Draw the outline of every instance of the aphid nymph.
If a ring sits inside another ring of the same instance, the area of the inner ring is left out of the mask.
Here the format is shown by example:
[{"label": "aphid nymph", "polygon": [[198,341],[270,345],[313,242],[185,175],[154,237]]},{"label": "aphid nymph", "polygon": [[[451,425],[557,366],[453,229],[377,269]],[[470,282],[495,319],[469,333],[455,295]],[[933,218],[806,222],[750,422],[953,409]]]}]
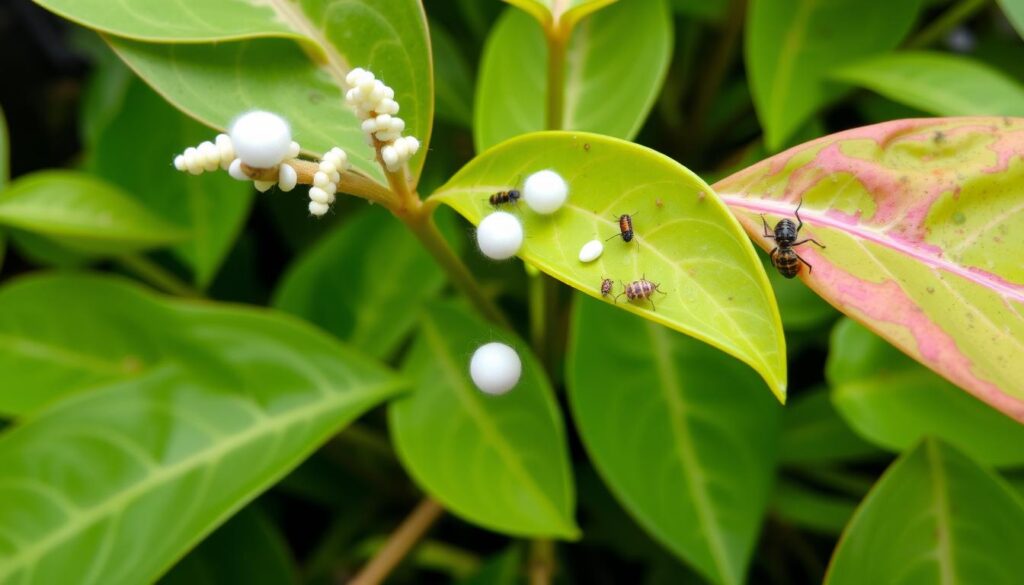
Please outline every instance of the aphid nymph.
[{"label": "aphid nymph", "polygon": [[797,254],[793,247],[810,242],[822,248],[826,247],[813,239],[809,238],[800,241],[796,241],[802,226],[802,221],[799,215],[799,210],[802,205],[802,198],[795,211],[798,222],[794,224],[789,218],[782,218],[775,226],[773,234],[769,233],[769,226],[763,214],[761,215],[764,231],[764,237],[774,239],[777,245],[770,253],[771,262],[783,276],[788,279],[794,278],[799,272],[799,263],[807,264],[809,273],[813,271],[813,266]]},{"label": "aphid nymph", "polygon": [[640,300],[648,300],[651,304],[652,310],[656,310],[652,297],[655,292],[663,294],[667,294],[660,290],[660,284],[649,281],[644,275],[641,279],[628,283],[623,283],[624,291],[615,297],[616,299],[624,293],[630,302]]},{"label": "aphid nymph", "polygon": [[489,196],[489,203],[496,208],[505,205],[515,205],[521,197],[521,192],[516,189],[511,189],[504,191],[500,191]]},{"label": "aphid nymph", "polygon": [[606,241],[621,236],[624,242],[629,242],[633,240],[634,236],[634,232],[632,219],[632,215],[628,214],[623,214],[617,217],[620,233],[614,235],[606,239]]},{"label": "aphid nymph", "polygon": [[600,290],[602,297],[610,295],[613,289],[613,280],[608,278],[604,278],[601,283]]}]

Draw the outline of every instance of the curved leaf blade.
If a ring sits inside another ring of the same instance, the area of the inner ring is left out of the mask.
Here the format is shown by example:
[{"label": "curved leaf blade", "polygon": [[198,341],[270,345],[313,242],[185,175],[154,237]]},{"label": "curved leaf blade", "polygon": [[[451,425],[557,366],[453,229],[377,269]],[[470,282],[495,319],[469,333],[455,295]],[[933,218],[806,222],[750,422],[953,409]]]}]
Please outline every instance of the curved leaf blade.
[{"label": "curved leaf blade", "polygon": [[1016,583],[1024,570],[1024,557],[1017,553],[1024,547],[1024,507],[1003,481],[956,450],[938,441],[927,440],[895,462],[885,473],[858,509],[844,533],[831,562],[825,581],[826,585],[837,585],[890,582],[900,576],[904,582],[939,583],[989,583],[995,585]]},{"label": "curved leaf blade", "polygon": [[604,7],[619,1],[617,0],[504,0],[533,16],[543,27],[548,28],[557,23],[569,30],[582,18]]},{"label": "curved leaf blade", "polygon": [[417,317],[427,300],[437,295],[445,281],[443,274],[430,255],[403,225],[382,209],[370,207],[319,242],[289,268],[274,295],[273,306],[306,319],[370,355],[383,359],[391,356],[416,323]]},{"label": "curved leaf blade", "polygon": [[188,238],[188,232],[156,216],[113,185],[86,174],[72,171],[41,171],[21,178],[0,194],[0,225],[30,231],[83,251],[98,254],[122,254],[176,243]]},{"label": "curved leaf blade", "polygon": [[1024,173],[1024,120],[1007,118],[957,118],[937,120],[902,120],[843,132],[801,145],[725,179],[714,186],[758,244],[769,250],[773,244],[763,237],[760,213],[769,213],[769,222],[791,216],[802,198],[803,237],[812,237],[829,247],[800,246],[800,254],[815,267],[802,280],[830,303],[955,384],[1016,419],[1024,420],[1024,266],[1018,260],[1024,252],[1024,208],[1020,205]]},{"label": "curved leaf blade", "polygon": [[[434,305],[424,313],[419,336],[407,358],[404,369],[413,382],[413,392],[389,404],[389,425],[400,459],[417,483],[454,513],[484,527],[515,535],[552,536],[574,540],[580,534],[573,519],[574,491],[565,432],[552,389],[538,361],[521,341],[493,328],[462,309],[448,305]],[[469,378],[468,365],[472,353],[481,343],[498,340],[517,349],[523,365],[523,375],[515,388],[502,396],[488,396],[477,389]]]},{"label": "curved leaf blade", "polygon": [[929,436],[941,439],[983,464],[1001,466],[1024,465],[1024,426],[957,388],[908,358],[883,340],[846,318],[833,332],[826,372],[832,388],[832,400],[840,414],[863,437],[884,448],[897,452],[910,448],[923,438]]},{"label": "curved leaf blade", "polygon": [[897,102],[940,116],[969,116],[973,115],[1006,116],[1024,116],[1024,85],[997,69],[979,61],[951,54],[934,52],[900,52],[880,56],[846,66],[835,72],[833,78],[869,89]]},{"label": "curved leaf blade", "polygon": [[591,459],[620,502],[659,541],[714,583],[742,584],[771,492],[780,409],[761,389],[756,376],[716,350],[660,326],[614,310],[603,303],[581,296],[574,312],[572,337],[567,369],[569,397],[574,419]]},{"label": "curved leaf blade", "polygon": [[[882,0],[833,0],[826,2],[815,0],[752,0],[746,23],[745,58],[754,101],[769,150],[778,150],[813,113],[843,92],[843,86],[828,82],[828,73],[836,68],[864,57],[893,49],[909,31],[917,15],[922,0],[907,0],[893,3]],[[858,23],[852,27],[845,23]]]},{"label": "curved leaf blade", "polygon": [[819,389],[809,394],[805,394],[788,404],[783,416],[784,424],[780,440],[779,462],[786,465],[798,465],[817,464],[870,458],[881,453],[879,449],[859,436],[839,414],[833,405],[828,392]]},{"label": "curved leaf blade", "polygon": [[[573,32],[567,51],[562,129],[594,132],[626,139],[636,136],[652,107],[666,75],[673,45],[670,12],[664,0],[631,0],[614,4],[581,22]],[[547,88],[547,45],[542,28],[521,11],[509,9],[497,22],[485,46],[476,92],[474,114],[474,142],[479,152],[517,135],[546,129],[545,115]]]},{"label": "curved leaf blade", "polygon": [[1007,18],[1017,31],[1020,36],[1024,38],[1024,1],[1020,0],[999,0],[1000,5]]},{"label": "curved leaf blade", "polygon": [[[420,175],[431,132],[434,105],[432,61],[425,16],[418,0],[312,0],[300,3],[289,0],[270,0],[275,19],[267,22],[286,22],[292,38],[251,38],[267,27],[258,27],[238,41],[219,44],[150,44],[119,37],[106,38],[120,57],[173,105],[211,127],[222,129],[236,116],[246,110],[260,108],[277,112],[289,120],[296,140],[309,152],[321,153],[337,145],[345,149],[356,168],[384,184],[383,176],[364,137],[359,123],[344,102],[345,76],[354,66],[369,69],[393,88],[409,135],[417,137],[424,146],[409,163],[414,178]],[[292,39],[308,39],[301,50]]]},{"label": "curved leaf blade", "polygon": [[[382,368],[308,327],[294,321],[250,310],[164,302],[174,332],[192,344],[188,351],[200,365],[189,369],[169,362],[136,379],[119,381],[66,399],[0,436],[0,538],[0,582],[151,582],[212,529],[295,466],[326,439],[364,411],[395,394],[401,383]],[[50,296],[83,295],[98,303],[125,290],[159,304],[132,286],[101,278],[55,276],[22,280],[13,286]]]},{"label": "curved leaf blade", "polygon": [[[748,364],[760,374],[779,399],[784,400],[786,383],[786,354],[778,310],[764,271],[748,240],[720,200],[700,178],[667,157],[640,146],[604,136],[573,132],[544,132],[509,140],[472,160],[430,198],[445,203],[476,224],[491,211],[487,198],[491,193],[511,187],[527,175],[543,169],[554,169],[569,182],[569,202],[554,216],[538,216],[523,205],[518,213],[526,235],[520,257],[553,277],[599,299],[602,278],[615,279],[617,292],[621,292],[619,281],[632,281],[644,277],[660,283],[665,295],[655,295],[655,311],[646,303],[618,302],[619,307],[709,343]],[[606,243],[603,256],[590,264],[579,263],[578,252],[583,243],[595,238],[603,240],[618,233],[617,214],[634,213],[635,241],[627,244],[617,239]]]}]

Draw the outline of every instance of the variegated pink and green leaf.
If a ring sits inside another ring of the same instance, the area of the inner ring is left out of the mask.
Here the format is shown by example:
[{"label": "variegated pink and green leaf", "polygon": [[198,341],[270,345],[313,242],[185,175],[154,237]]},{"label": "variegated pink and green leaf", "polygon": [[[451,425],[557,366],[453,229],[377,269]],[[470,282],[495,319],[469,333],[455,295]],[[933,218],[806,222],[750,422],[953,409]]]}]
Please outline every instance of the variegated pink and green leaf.
[{"label": "variegated pink and green leaf", "polygon": [[773,241],[764,237],[760,214],[764,213],[771,224],[792,214],[801,199],[802,237],[812,237],[828,247],[800,246],[797,251],[814,267],[801,273],[806,284],[839,309],[864,324],[919,361],[971,393],[1018,420],[1024,421],[1024,118],[947,118],[894,121],[828,136],[791,149],[725,179],[713,186],[758,244],[770,251]]}]

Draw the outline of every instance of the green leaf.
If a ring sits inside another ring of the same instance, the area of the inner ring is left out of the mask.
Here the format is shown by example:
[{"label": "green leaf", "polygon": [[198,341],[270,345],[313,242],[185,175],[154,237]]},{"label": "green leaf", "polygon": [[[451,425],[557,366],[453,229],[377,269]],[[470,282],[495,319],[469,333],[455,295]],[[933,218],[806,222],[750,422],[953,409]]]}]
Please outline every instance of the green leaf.
[{"label": "green leaf", "polygon": [[[422,316],[421,333],[408,356],[404,370],[413,382],[414,392],[389,404],[390,430],[401,460],[416,482],[452,512],[475,524],[511,535],[551,536],[572,539],[580,534],[573,519],[574,491],[566,438],[557,404],[541,365],[523,342],[481,321],[464,310],[450,305],[434,305]],[[476,388],[468,376],[469,358],[480,344],[497,340],[517,349],[524,369],[518,385],[506,395],[488,396]]]},{"label": "green leaf", "polygon": [[618,2],[617,0],[506,0],[505,1],[519,8],[534,17],[544,28],[553,28],[556,24],[565,31],[571,31],[578,21],[584,17],[609,5]]},{"label": "green leaf", "polygon": [[188,233],[156,216],[113,185],[86,174],[70,171],[43,171],[21,177],[0,195],[0,225],[27,230],[46,237],[81,251],[99,254],[122,254],[176,243],[188,237]]},{"label": "green leaf", "polygon": [[802,281],[839,310],[864,323],[894,345],[965,390],[1020,421],[1024,419],[1024,266],[1019,260],[1024,254],[1024,214],[1018,213],[1024,190],[1024,161],[1017,155],[1024,150],[1024,120],[1009,118],[906,119],[852,130],[812,141],[750,167],[715,184],[715,189],[758,244],[768,250],[775,244],[763,235],[761,212],[773,223],[784,217],[792,218],[799,201],[803,200],[801,238],[814,238],[828,248],[822,249],[810,244],[798,247],[800,255],[813,266],[813,272],[802,269]]},{"label": "green leaf", "polygon": [[158,328],[155,336],[133,335],[128,339],[140,353],[159,343],[174,345],[190,360],[186,363],[168,362],[133,379],[116,381],[67,398],[0,435],[0,527],[0,582],[66,583],[91,581],[149,583],[226,518],[297,465],[320,444],[366,410],[397,393],[399,380],[378,366],[300,322],[255,310],[159,300],[136,287],[96,276],[51,276],[24,279],[4,290],[34,296],[53,311],[62,305],[46,302],[80,298],[108,308],[121,297],[145,298],[156,307],[150,314],[122,316],[141,329],[143,320]]},{"label": "green leaf", "polygon": [[466,128],[471,128],[473,119],[472,111],[473,77],[469,66],[456,41],[442,25],[432,22],[430,26],[431,44],[437,81],[435,85],[437,117]]},{"label": "green leaf", "polygon": [[897,582],[910,583],[982,583],[993,585],[1018,583],[1024,571],[1024,556],[1018,554],[1024,547],[1024,506],[1003,481],[954,449],[940,442],[927,440],[901,458],[888,469],[859,508],[846,530],[834,555],[825,581],[826,585],[835,585]]},{"label": "green leaf", "polygon": [[[570,185],[569,203],[553,216],[538,216],[522,204],[518,213],[526,235],[520,257],[542,271],[592,296],[599,297],[602,278],[616,280],[616,293],[622,292],[620,281],[634,281],[644,276],[660,285],[664,294],[655,294],[655,311],[648,302],[619,302],[616,306],[710,343],[755,368],[780,400],[786,395],[786,355],[778,311],[766,275],[750,243],[724,205],[699,177],[665,156],[638,145],[603,136],[574,132],[536,133],[506,142],[471,161],[430,198],[451,206],[476,225],[490,210],[487,195],[514,185],[529,174],[549,167],[562,175]],[[618,233],[617,214],[635,214],[636,241],[627,244],[618,239],[606,242],[603,256],[594,263],[580,264],[577,251],[590,239],[604,240]]]},{"label": "green leaf", "polygon": [[372,356],[383,358],[390,357],[414,326],[425,302],[438,294],[444,283],[444,276],[430,255],[403,225],[382,209],[369,208],[325,237],[289,268],[275,293],[273,303],[275,307],[304,318]]},{"label": "green leaf", "polygon": [[848,63],[895,48],[909,31],[916,18],[921,0],[888,1],[884,0],[752,0],[746,24],[745,57],[754,101],[769,150],[776,151],[820,108],[839,96],[844,90],[843,85],[828,82],[830,72]]},{"label": "green leaf", "polygon": [[[631,0],[617,3],[584,20],[573,33],[567,50],[562,121],[562,129],[590,131],[629,140],[636,135],[654,103],[666,75],[673,45],[672,19],[665,0]],[[547,88],[547,46],[542,29],[521,11],[509,9],[499,20],[485,45],[475,99],[474,143],[480,152],[509,138],[529,132],[547,129],[545,117]]]},{"label": "green leaf", "polygon": [[966,57],[936,52],[902,52],[875,57],[846,66],[833,73],[833,78],[875,91],[892,100],[940,116],[990,115],[1024,116],[1024,86],[1011,77],[986,64]]},{"label": "green leaf", "polygon": [[[345,76],[355,66],[368,69],[393,88],[409,135],[417,137],[424,146],[409,164],[414,177],[419,177],[429,142],[433,115],[433,75],[426,20],[418,0],[318,0],[300,3],[287,0],[271,0],[258,6],[248,21],[251,31],[219,37],[215,26],[192,20],[183,3],[174,5],[180,24],[186,16],[198,35],[208,34],[221,39],[248,39],[214,44],[150,44],[112,36],[106,39],[127,64],[177,108],[211,127],[222,129],[241,112],[257,108],[277,112],[290,121],[294,137],[307,152],[320,153],[338,145],[347,151],[354,167],[381,183],[385,180],[355,116],[344,104]],[[274,32],[283,23],[287,23],[288,33]],[[154,0],[125,0],[132,6]],[[221,11],[219,2],[206,10]],[[301,47],[292,41],[305,39]],[[270,35],[283,38],[253,38]]]},{"label": "green leaf", "polygon": [[456,585],[516,585],[520,583],[520,567],[522,563],[522,552],[519,546],[511,545],[504,551],[488,559],[478,571],[468,577],[458,581]]},{"label": "green leaf", "polygon": [[0,192],[6,187],[10,179],[10,170],[9,165],[10,153],[8,132],[6,120],[3,110],[0,108]]},{"label": "green leaf", "polygon": [[999,0],[1000,5],[1007,18],[1017,31],[1020,36],[1024,38],[1024,0]]},{"label": "green leaf", "polygon": [[160,581],[160,585],[217,585],[227,583],[244,583],[248,585],[283,585],[295,582],[294,570],[284,537],[255,503],[244,508],[214,532],[184,558]]},{"label": "green leaf", "polygon": [[580,296],[574,315],[567,371],[567,384],[573,416],[589,456],[620,502],[652,536],[714,583],[734,584],[743,582],[771,491],[780,408],[761,390],[757,377],[724,354],[658,325],[618,311],[601,302]]},{"label": "green leaf", "polygon": [[783,415],[784,424],[780,444],[780,463],[800,465],[863,459],[879,454],[879,450],[856,434],[834,408],[828,392],[816,389],[813,393],[801,396],[790,404]]},{"label": "green leaf", "polygon": [[827,367],[828,380],[833,387],[832,399],[840,413],[859,434],[881,447],[897,452],[910,448],[925,436],[941,438],[981,463],[998,466],[1024,465],[1024,426],[957,388],[921,366],[855,322],[845,318],[834,330]]},{"label": "green leaf", "polygon": [[854,513],[857,503],[852,498],[807,488],[795,481],[782,478],[776,485],[772,501],[772,512],[794,525],[824,534],[836,535],[840,534]]},{"label": "green leaf", "polygon": [[[188,229],[192,236],[189,240],[173,248],[174,253],[193,269],[196,284],[203,289],[209,284],[233,243],[247,216],[252,198],[252,185],[234,180],[225,173],[212,173],[200,179],[174,169],[168,162],[174,153],[214,138],[214,132],[178,113],[140,81],[131,80],[121,109],[103,130],[90,162],[90,170],[123,188],[170,222]],[[160,120],[160,132],[152,132],[151,120]]]}]

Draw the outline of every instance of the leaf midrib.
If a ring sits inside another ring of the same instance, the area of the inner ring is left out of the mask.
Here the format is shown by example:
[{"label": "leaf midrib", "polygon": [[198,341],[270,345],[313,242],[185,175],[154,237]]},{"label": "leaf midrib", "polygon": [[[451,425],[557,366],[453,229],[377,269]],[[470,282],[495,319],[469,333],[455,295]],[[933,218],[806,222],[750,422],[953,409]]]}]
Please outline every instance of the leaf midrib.
[{"label": "leaf midrib", "polygon": [[299,33],[313,40],[323,50],[327,60],[327,64],[321,64],[335,81],[340,90],[346,86],[345,75],[351,70],[348,62],[327,38],[322,30],[315,26],[308,16],[303,12],[299,3],[292,0],[269,0],[269,4],[284,21]]},{"label": "leaf midrib", "polygon": [[101,374],[127,375],[128,373],[123,366],[124,361],[107,361],[92,355],[74,351],[65,347],[5,333],[0,333],[0,347],[10,348],[11,353],[25,354],[24,348],[30,348],[39,351],[31,354],[34,357],[52,357],[52,362],[69,367],[77,367]]},{"label": "leaf midrib", "polygon": [[439,359],[439,362],[454,390],[454,394],[483,434],[499,453],[509,469],[531,493],[536,501],[543,505],[561,527],[569,532],[575,532],[567,526],[562,525],[562,516],[554,502],[549,499],[525,468],[515,449],[508,443],[485,412],[472,398],[474,390],[467,385],[462,375],[462,369],[454,362],[449,354],[447,345],[439,330],[438,325],[430,316],[424,316],[422,321],[425,337]]},{"label": "leaf midrib", "polygon": [[19,551],[15,557],[0,567],[0,581],[21,568],[39,559],[52,549],[113,513],[123,510],[137,498],[154,488],[186,475],[194,470],[216,462],[254,441],[277,433],[295,424],[353,403],[363,401],[372,395],[386,393],[391,386],[383,383],[373,387],[355,388],[341,392],[331,392],[321,389],[324,399],[273,418],[267,417],[262,424],[253,425],[243,431],[174,464],[163,467],[136,483],[108,496],[104,502],[75,517],[68,518],[61,528],[30,546]]},{"label": "leaf midrib", "polygon": [[951,518],[952,512],[949,500],[949,492],[948,479],[944,473],[942,457],[938,445],[935,441],[927,441],[926,446],[926,456],[930,473],[934,499],[933,504],[936,522],[937,559],[939,567],[941,585],[954,585],[956,581],[956,571],[954,562],[953,543],[953,534],[951,526]]},{"label": "leaf midrib", "polygon": [[674,438],[673,447],[684,469],[691,472],[690,481],[686,482],[701,528],[701,532],[707,536],[708,549],[720,577],[727,583],[735,583],[736,579],[731,570],[722,538],[721,529],[704,483],[703,474],[697,454],[692,447],[694,442],[692,433],[687,424],[686,406],[681,398],[684,392],[679,383],[679,376],[668,349],[669,342],[663,327],[650,323],[645,323],[652,347],[656,368],[656,372],[660,380],[659,387],[668,406],[668,417],[670,421]]}]

